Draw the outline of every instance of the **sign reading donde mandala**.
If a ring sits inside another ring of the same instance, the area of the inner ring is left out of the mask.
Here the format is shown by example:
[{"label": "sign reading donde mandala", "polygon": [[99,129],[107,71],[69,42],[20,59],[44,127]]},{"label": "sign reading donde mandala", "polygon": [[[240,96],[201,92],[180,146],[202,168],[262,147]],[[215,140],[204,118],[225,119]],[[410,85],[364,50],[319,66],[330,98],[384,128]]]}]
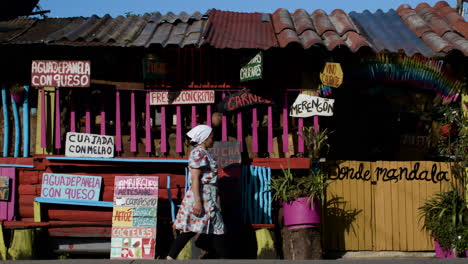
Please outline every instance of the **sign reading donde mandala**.
[{"label": "sign reading donde mandala", "polygon": [[66,147],[65,156],[70,157],[82,157],[105,158],[110,158],[114,157],[114,140],[113,136],[71,132],[66,133]]},{"label": "sign reading donde mandala", "polygon": [[184,90],[182,91],[172,92],[167,91],[155,92],[150,92],[150,105],[170,105],[193,104],[213,104],[215,100],[215,94],[214,90]]},{"label": "sign reading donde mandala", "polygon": [[333,63],[327,62],[325,65],[324,69],[320,74],[320,78],[323,84],[328,86],[337,88],[338,87],[342,84],[343,80],[343,72],[340,64],[338,63]]},{"label": "sign reading donde mandala", "polygon": [[111,247],[111,259],[154,259],[155,255],[157,216],[158,194],[158,187],[159,177],[129,176],[115,176],[114,199],[112,232]]},{"label": "sign reading donde mandala", "polygon": [[323,98],[306,94],[299,94],[294,103],[290,109],[290,117],[300,117],[305,118],[303,117],[320,116],[333,116],[334,99]]},{"label": "sign reading donde mandala", "polygon": [[96,176],[75,175],[69,174],[65,174],[43,173],[42,180],[41,197],[46,198],[73,200],[78,200],[97,201],[99,200],[102,181],[102,177]]},{"label": "sign reading donde mandala", "polygon": [[32,60],[31,77],[31,85],[37,87],[90,87],[90,75],[91,65],[90,61],[66,61],[44,60]]},{"label": "sign reading donde mandala", "polygon": [[241,67],[240,72],[240,81],[246,81],[250,80],[261,79],[262,78],[263,66],[263,56],[262,52],[260,52],[252,58],[245,66]]}]

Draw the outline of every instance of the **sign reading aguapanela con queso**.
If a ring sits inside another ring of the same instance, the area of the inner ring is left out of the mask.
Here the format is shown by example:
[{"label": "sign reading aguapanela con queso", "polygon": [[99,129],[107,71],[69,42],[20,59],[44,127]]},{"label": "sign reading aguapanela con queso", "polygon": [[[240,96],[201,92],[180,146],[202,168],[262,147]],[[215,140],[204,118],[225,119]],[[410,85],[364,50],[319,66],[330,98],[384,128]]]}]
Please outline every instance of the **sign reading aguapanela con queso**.
[{"label": "sign reading aguapanela con queso", "polygon": [[303,117],[320,116],[333,116],[334,103],[334,99],[323,98],[306,94],[299,94],[295,101],[290,109],[290,117],[300,117],[305,118]]},{"label": "sign reading aguapanela con queso", "polygon": [[170,91],[150,92],[150,105],[171,105],[194,104],[210,104],[214,103],[215,99],[215,94],[214,90],[184,90],[180,91],[174,91],[168,92]]},{"label": "sign reading aguapanela con queso", "polygon": [[114,140],[113,136],[71,132],[66,133],[66,145],[65,156],[70,157],[82,157],[105,158],[110,158],[114,157]]},{"label": "sign reading aguapanela con queso", "polygon": [[42,180],[41,197],[46,198],[73,200],[77,200],[98,201],[99,199],[102,181],[102,177],[96,176],[79,175],[65,174],[43,173]]},{"label": "sign reading aguapanela con queso", "polygon": [[240,72],[240,80],[241,82],[251,80],[260,79],[262,78],[263,66],[263,56],[262,52],[260,52],[252,58],[245,66],[241,67]]},{"label": "sign reading aguapanela con queso", "polygon": [[154,259],[155,255],[158,195],[159,177],[127,176],[115,176],[113,217],[111,247],[111,259],[137,259],[141,258]]},{"label": "sign reading aguapanela con queso", "polygon": [[32,60],[31,77],[31,85],[37,87],[90,87],[90,75],[91,65],[90,61],[66,61],[44,60]]}]

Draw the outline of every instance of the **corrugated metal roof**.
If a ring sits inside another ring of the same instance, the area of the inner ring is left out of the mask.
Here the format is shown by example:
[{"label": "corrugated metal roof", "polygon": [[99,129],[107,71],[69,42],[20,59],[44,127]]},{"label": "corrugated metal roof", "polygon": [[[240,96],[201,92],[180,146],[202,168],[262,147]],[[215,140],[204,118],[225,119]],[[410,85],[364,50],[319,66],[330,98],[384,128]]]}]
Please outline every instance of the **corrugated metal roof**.
[{"label": "corrugated metal roof", "polygon": [[312,14],[308,14],[305,10],[301,9],[296,10],[292,15],[285,9],[278,9],[272,15],[272,20],[275,33],[279,43],[280,47],[285,47],[292,43],[298,43],[307,49],[317,44],[325,46],[328,50],[332,50],[339,46],[347,46],[353,53],[363,47],[371,47],[370,43],[361,35],[359,30],[348,15],[343,11],[339,9],[335,10],[329,15],[324,10],[315,10]]},{"label": "corrugated metal roof", "polygon": [[217,10],[212,10],[204,37],[204,43],[214,46],[216,48],[226,48],[239,49],[244,48],[257,49],[261,49],[265,50],[274,47],[278,46],[273,29],[271,24],[269,14],[265,15],[261,13],[245,13],[221,11]]},{"label": "corrugated metal roof", "polygon": [[0,43],[3,43],[10,42],[23,34],[33,27],[33,26],[36,21],[36,19],[25,19],[19,18],[21,19],[17,19],[6,21],[0,21]]},{"label": "corrugated metal roof", "polygon": [[381,10],[377,10],[374,14],[367,10],[362,13],[351,12],[350,16],[361,29],[371,43],[376,52],[388,51],[391,52],[404,52],[407,56],[412,56],[416,54],[420,54],[424,56],[431,57],[435,55],[435,53],[405,25],[395,10],[392,9],[385,13]]},{"label": "corrugated metal roof", "polygon": [[432,7],[426,3],[422,3],[413,9],[408,5],[402,5],[398,8],[397,12],[407,26],[409,28],[428,46],[436,53],[448,53],[454,50],[458,50],[468,57],[468,23],[457,13],[455,9],[450,7],[448,3],[444,1],[440,1]]}]

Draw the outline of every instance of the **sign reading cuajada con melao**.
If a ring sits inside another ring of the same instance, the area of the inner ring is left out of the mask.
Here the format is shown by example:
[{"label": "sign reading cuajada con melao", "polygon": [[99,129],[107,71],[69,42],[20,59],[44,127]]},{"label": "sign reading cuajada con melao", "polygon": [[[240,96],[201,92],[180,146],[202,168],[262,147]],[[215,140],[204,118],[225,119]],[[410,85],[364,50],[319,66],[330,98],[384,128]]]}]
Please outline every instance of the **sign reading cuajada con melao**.
[{"label": "sign reading cuajada con melao", "polygon": [[103,158],[110,158],[114,157],[114,140],[113,136],[72,132],[68,132],[66,136],[66,147],[65,156],[70,157],[80,157]]}]

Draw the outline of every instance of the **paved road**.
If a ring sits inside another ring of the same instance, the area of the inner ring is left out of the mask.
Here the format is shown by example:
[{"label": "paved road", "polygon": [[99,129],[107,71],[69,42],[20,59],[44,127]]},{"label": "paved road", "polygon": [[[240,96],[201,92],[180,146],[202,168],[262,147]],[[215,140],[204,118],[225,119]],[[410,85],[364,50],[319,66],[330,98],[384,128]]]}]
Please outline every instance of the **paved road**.
[{"label": "paved road", "polygon": [[[269,263],[278,264],[296,264],[300,263],[315,264],[330,264],[334,263],[339,264],[369,264],[373,263],[382,264],[434,264],[438,263],[449,264],[468,264],[468,258],[448,259],[422,258],[379,258],[373,259],[367,258],[365,259],[348,259],[326,260],[303,260],[299,261],[277,260],[196,260],[170,261],[172,262],[189,264],[194,263],[221,264],[271,264]],[[169,261],[163,260],[143,260],[121,261],[102,259],[71,259],[67,260],[29,260],[5,261],[0,263],[23,264],[57,264],[61,263],[70,264],[138,264],[161,263],[170,263]]]}]

